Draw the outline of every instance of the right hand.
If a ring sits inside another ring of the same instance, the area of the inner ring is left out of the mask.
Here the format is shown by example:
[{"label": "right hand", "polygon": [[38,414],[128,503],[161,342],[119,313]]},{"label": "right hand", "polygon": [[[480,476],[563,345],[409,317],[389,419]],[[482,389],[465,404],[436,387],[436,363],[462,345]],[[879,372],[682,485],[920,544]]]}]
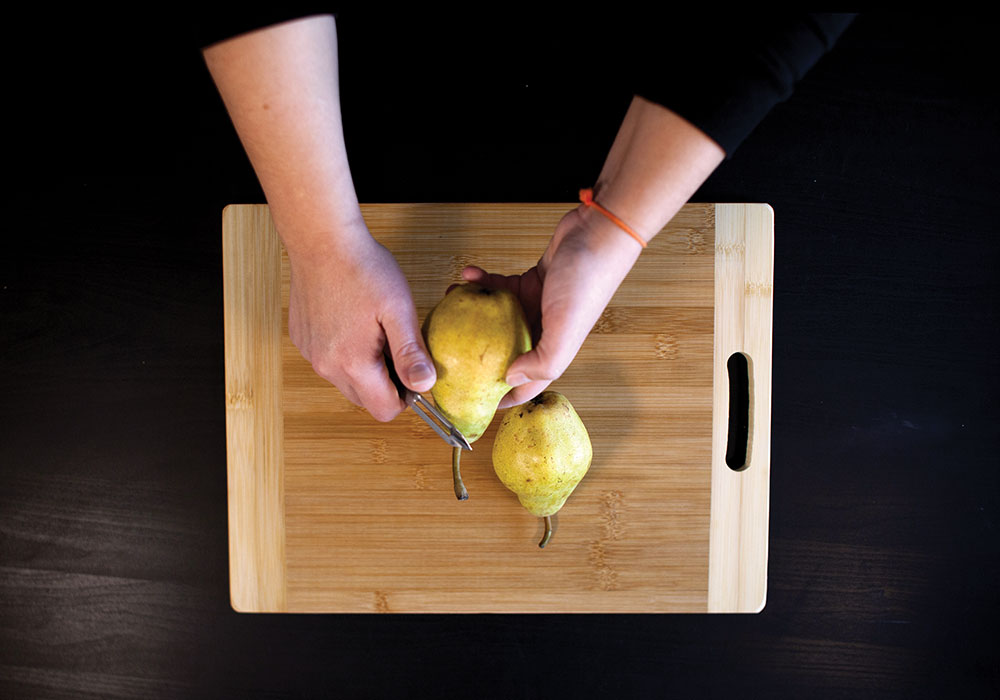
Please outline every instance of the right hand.
[{"label": "right hand", "polygon": [[291,339],[317,374],[333,384],[353,403],[364,408],[377,420],[384,422],[394,418],[406,408],[389,376],[383,357],[383,348],[387,344],[399,377],[408,388],[418,392],[428,391],[436,381],[435,369],[424,344],[408,283],[394,256],[365,231],[339,237],[352,243],[345,248],[334,245],[322,253],[289,255],[291,264],[289,330]]}]

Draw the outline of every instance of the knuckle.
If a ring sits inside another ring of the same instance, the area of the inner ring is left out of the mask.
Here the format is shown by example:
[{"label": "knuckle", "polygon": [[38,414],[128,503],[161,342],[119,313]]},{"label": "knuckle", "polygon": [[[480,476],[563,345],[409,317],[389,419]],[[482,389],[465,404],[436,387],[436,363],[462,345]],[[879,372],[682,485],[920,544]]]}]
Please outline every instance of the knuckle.
[{"label": "knuckle", "polygon": [[564,370],[564,367],[553,358],[540,353],[538,363],[533,370],[530,375],[533,380],[551,382],[559,378]]},{"label": "knuckle", "polygon": [[[424,353],[423,348],[417,340],[413,339],[396,345],[395,352],[395,356],[398,360],[403,361],[413,357],[421,357]],[[408,364],[406,361],[404,364]]]},{"label": "knuckle", "polygon": [[559,378],[562,372],[556,368],[543,365],[544,366],[539,366],[537,371],[533,373],[533,380],[540,381],[551,382]]},{"label": "knuckle", "polygon": [[335,358],[328,355],[321,355],[312,359],[311,364],[315,373],[330,382],[336,383],[342,374],[340,365]]},{"label": "knuckle", "polygon": [[350,385],[345,385],[342,387],[338,387],[344,397],[352,404],[360,408],[364,408],[359,396],[357,394]]},{"label": "knuckle", "polygon": [[383,423],[393,420],[403,409],[405,405],[398,395],[394,386],[377,372],[375,367],[367,366],[347,367],[347,374],[350,383],[360,398],[360,403],[369,414],[376,420]]},{"label": "knuckle", "polygon": [[392,421],[400,412],[399,408],[376,406],[371,406],[367,409],[374,419],[379,422],[386,423]]},{"label": "knuckle", "polygon": [[365,408],[374,419],[384,423],[392,420],[399,415],[405,405],[393,395],[392,397],[384,396],[381,393],[368,391],[364,394],[370,398],[366,401]]}]

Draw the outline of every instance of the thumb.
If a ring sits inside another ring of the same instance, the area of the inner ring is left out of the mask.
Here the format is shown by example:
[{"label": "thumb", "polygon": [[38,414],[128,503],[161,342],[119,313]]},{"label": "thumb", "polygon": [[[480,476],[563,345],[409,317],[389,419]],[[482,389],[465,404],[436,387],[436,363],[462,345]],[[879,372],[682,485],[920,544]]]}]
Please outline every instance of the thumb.
[{"label": "thumb", "polygon": [[546,360],[547,355],[546,347],[540,343],[538,348],[522,355],[513,362],[508,370],[506,382],[513,387],[502,399],[498,408],[504,409],[521,404],[533,398],[545,390],[554,379],[561,375],[565,368],[561,368]]},{"label": "thumb", "polygon": [[553,309],[543,310],[541,322],[541,332],[535,348],[517,358],[508,369],[506,376],[507,383],[513,387],[542,382],[546,385],[559,378],[567,369],[582,345],[590,328],[580,316],[578,308],[557,305]]},{"label": "thumb", "polygon": [[562,375],[572,360],[574,353],[572,348],[561,346],[555,342],[553,332],[543,333],[536,348],[518,357],[507,370],[506,382],[513,387],[518,387],[529,383],[540,382],[550,383]]},{"label": "thumb", "polygon": [[417,321],[416,312],[412,304],[397,304],[382,318],[382,324],[395,368],[402,382],[410,389],[417,392],[429,391],[436,381],[436,371],[425,345]]}]

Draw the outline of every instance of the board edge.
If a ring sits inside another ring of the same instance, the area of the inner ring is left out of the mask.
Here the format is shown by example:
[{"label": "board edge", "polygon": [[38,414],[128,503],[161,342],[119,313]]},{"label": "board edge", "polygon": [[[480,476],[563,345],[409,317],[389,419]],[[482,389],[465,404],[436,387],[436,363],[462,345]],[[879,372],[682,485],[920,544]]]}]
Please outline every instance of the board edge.
[{"label": "board edge", "polygon": [[230,604],[235,612],[283,612],[287,610],[284,504],[281,335],[282,325],[280,262],[280,243],[266,205],[229,205],[223,209],[223,282],[227,456],[227,498],[230,571]]},{"label": "board edge", "polygon": [[[766,606],[767,578],[770,459],[772,332],[773,310],[773,244],[774,212],[772,206],[762,203],[716,203],[715,304],[713,368],[713,429],[708,612],[758,613]],[[728,358],[737,351],[749,358],[751,406],[747,468],[736,472],[726,464],[729,395]]]}]

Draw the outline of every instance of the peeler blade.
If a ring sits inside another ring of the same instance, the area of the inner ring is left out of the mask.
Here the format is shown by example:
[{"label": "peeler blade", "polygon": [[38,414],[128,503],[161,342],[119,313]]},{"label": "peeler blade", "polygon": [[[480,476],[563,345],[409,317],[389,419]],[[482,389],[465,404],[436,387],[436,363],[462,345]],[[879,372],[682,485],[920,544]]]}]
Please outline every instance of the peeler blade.
[{"label": "peeler blade", "polygon": [[404,399],[407,404],[450,445],[472,451],[471,445],[461,432],[443,416],[437,408],[418,393],[407,390]]},{"label": "peeler blade", "polygon": [[472,451],[471,445],[465,437],[437,408],[420,394],[409,389],[403,384],[396,371],[390,354],[385,349],[384,354],[387,371],[401,398],[446,442],[451,446]]}]

